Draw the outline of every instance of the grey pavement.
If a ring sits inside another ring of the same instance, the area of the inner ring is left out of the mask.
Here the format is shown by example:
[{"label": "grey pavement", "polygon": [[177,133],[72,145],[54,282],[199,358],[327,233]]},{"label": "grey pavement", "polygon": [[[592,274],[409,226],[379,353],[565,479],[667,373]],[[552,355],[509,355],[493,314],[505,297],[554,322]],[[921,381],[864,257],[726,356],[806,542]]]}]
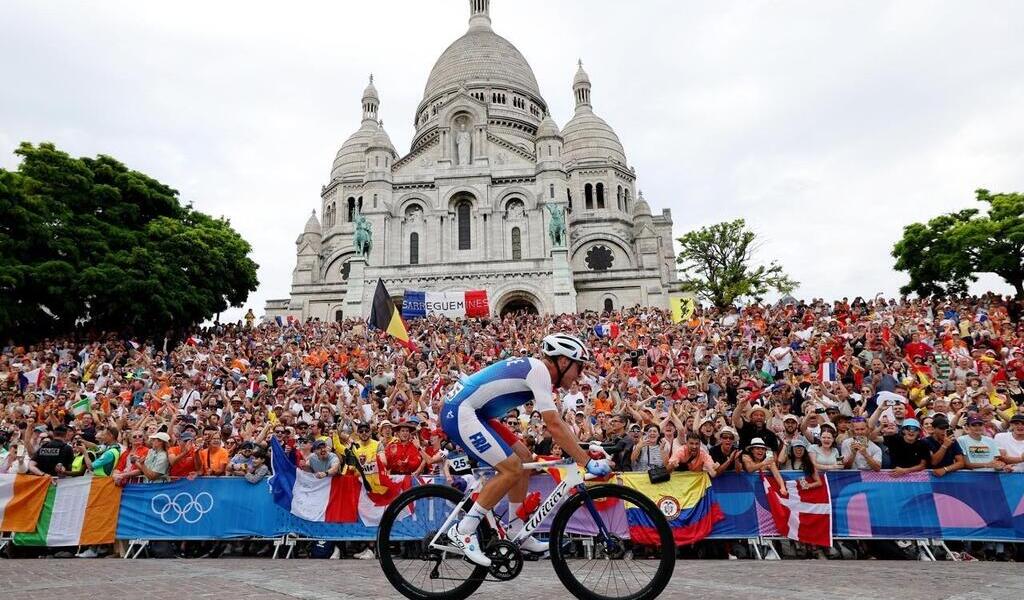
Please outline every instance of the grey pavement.
[{"label": "grey pavement", "polygon": [[[68,598],[178,600],[214,597],[221,599],[353,599],[400,598],[389,586],[375,561],[284,560],[223,558],[187,560],[55,559],[0,560],[0,598],[7,600]],[[859,561],[703,561],[677,561],[674,577],[662,597],[741,600],[808,600],[827,598],[849,600],[897,598],[901,600],[960,600],[1019,599],[1024,597],[1024,571],[1018,563],[982,563]],[[539,598],[562,598],[569,597],[547,562],[527,563],[521,575],[510,583],[485,583],[476,597],[492,600]]]}]

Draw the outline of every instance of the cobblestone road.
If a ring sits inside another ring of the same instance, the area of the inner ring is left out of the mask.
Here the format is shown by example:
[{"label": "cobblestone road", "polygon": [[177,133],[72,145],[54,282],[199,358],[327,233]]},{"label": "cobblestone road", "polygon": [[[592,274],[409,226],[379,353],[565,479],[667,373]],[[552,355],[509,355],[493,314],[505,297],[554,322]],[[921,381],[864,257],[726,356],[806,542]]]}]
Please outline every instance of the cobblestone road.
[{"label": "cobblestone road", "polygon": [[[357,561],[234,559],[227,558],[202,560],[37,559],[33,560],[0,560],[0,598],[7,600],[68,598],[169,600],[189,600],[211,597],[230,600],[257,599],[354,599],[397,598],[373,561]],[[772,562],[738,561],[680,561],[663,598],[686,598],[744,600],[812,600],[837,597],[846,600],[878,600],[886,598],[937,600],[1021,599],[1024,595],[1024,573],[1018,563],[941,563],[861,561],[794,561]],[[548,563],[527,563],[523,572],[513,583],[486,583],[476,596],[490,600],[568,597]]]}]

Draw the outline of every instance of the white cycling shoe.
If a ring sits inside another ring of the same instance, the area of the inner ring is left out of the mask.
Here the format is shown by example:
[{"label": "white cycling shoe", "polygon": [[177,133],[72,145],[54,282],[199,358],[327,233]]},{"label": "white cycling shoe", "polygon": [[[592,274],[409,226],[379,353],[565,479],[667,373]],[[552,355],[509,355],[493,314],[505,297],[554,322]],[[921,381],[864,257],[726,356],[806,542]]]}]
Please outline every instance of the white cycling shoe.
[{"label": "white cycling shoe", "polygon": [[549,551],[549,544],[546,542],[542,542],[531,535],[520,542],[519,547],[523,550],[537,554],[542,554]]},{"label": "white cycling shoe", "polygon": [[458,523],[456,523],[447,531],[447,535],[454,547],[461,551],[467,559],[476,564],[485,567],[490,567],[492,562],[484,553],[480,546],[477,534],[475,532],[471,534],[462,534],[457,531]]}]

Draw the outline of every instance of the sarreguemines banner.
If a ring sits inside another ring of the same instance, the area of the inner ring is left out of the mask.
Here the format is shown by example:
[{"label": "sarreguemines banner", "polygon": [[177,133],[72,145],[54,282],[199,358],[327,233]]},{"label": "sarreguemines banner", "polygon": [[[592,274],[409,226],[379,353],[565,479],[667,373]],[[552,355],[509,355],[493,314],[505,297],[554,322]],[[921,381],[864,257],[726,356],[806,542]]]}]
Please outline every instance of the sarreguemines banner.
[{"label": "sarreguemines banner", "polygon": [[406,291],[403,298],[402,315],[403,319],[423,318],[429,315],[437,315],[451,318],[468,317],[487,317],[490,312],[487,290],[470,290],[462,292],[442,292]]}]

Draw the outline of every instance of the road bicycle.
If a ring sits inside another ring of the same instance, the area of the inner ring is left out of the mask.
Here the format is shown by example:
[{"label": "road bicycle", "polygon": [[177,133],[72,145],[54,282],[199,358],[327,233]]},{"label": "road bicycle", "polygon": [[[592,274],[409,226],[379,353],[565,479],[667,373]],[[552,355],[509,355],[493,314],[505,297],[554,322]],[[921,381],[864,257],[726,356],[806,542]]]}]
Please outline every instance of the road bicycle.
[{"label": "road bicycle", "polygon": [[[526,557],[518,545],[529,536],[554,512],[548,538],[551,563],[561,583],[580,600],[648,600],[657,597],[666,587],[675,567],[675,543],[665,516],[651,500],[634,489],[611,483],[593,483],[591,475],[583,476],[572,459],[526,463],[524,469],[540,472],[557,470],[560,481],[527,520],[520,533],[510,539],[500,519],[491,511],[480,525],[478,532],[481,545],[493,563],[488,569],[471,562],[450,544],[446,531],[472,507],[476,495],[495,470],[488,468],[473,470],[477,481],[462,493],[454,487],[430,484],[410,488],[389,505],[379,525],[377,543],[380,564],[389,582],[404,596],[413,600],[456,600],[470,597],[485,581],[508,582],[520,574]],[[641,511],[650,525],[643,546],[629,539],[625,511]],[[598,509],[620,501],[622,512]]]}]

